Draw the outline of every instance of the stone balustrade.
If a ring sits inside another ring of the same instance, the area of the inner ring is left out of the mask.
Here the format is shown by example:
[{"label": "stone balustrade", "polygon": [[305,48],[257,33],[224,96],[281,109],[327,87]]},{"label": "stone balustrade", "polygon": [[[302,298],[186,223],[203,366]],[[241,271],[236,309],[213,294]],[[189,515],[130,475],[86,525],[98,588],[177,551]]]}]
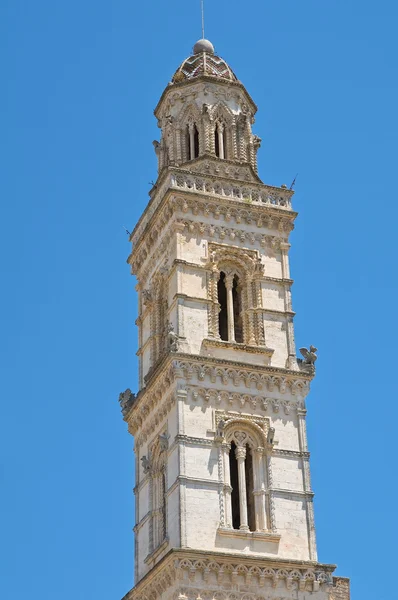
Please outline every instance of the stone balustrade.
[{"label": "stone balustrade", "polygon": [[291,210],[292,207],[291,202],[292,191],[287,189],[268,186],[261,184],[246,183],[230,182],[198,175],[186,173],[171,173],[169,176],[169,184],[171,188],[191,192],[204,193],[209,196],[228,198],[250,204],[261,205],[266,205]]}]

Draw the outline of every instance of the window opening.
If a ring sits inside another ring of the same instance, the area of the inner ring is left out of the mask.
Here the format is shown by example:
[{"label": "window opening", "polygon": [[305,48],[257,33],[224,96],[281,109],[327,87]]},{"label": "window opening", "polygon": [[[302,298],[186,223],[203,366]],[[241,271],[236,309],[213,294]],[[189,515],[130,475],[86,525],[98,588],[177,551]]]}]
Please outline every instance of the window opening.
[{"label": "window opening", "polygon": [[189,125],[187,125],[186,128],[186,141],[187,155],[187,159],[190,160],[191,160],[191,149],[190,138],[190,134]]},{"label": "window opening", "polygon": [[191,123],[186,126],[186,140],[187,156],[187,160],[192,160],[199,156],[199,133],[198,129],[196,125]]},{"label": "window opening", "polygon": [[243,330],[242,321],[241,298],[241,291],[239,285],[239,277],[235,274],[233,281],[233,286],[232,291],[233,301],[234,323],[235,341],[238,343],[243,343]]},{"label": "window opening", "polygon": [[223,159],[226,158],[226,135],[225,124],[217,123],[214,131],[215,139],[215,152],[216,156]]},{"label": "window opening", "polygon": [[245,469],[246,487],[247,500],[248,520],[248,524],[250,531],[255,531],[256,527],[255,520],[254,497],[253,492],[254,488],[253,473],[253,458],[251,449],[248,444],[246,447]]},{"label": "window opening", "polygon": [[220,276],[218,283],[218,301],[220,305],[219,318],[219,334],[221,339],[228,342],[228,323],[227,300],[227,292],[225,282],[225,273],[221,271]]},{"label": "window opening", "polygon": [[215,153],[217,157],[220,157],[219,137],[218,134],[218,124],[215,129]]},{"label": "window opening", "polygon": [[232,525],[234,529],[240,529],[240,512],[239,493],[238,470],[237,461],[235,452],[236,450],[236,446],[234,442],[231,442],[231,448],[229,453],[230,473],[230,484],[232,488],[231,496],[232,512]]},{"label": "window opening", "polygon": [[194,158],[197,158],[199,155],[199,132],[196,125],[194,125]]}]

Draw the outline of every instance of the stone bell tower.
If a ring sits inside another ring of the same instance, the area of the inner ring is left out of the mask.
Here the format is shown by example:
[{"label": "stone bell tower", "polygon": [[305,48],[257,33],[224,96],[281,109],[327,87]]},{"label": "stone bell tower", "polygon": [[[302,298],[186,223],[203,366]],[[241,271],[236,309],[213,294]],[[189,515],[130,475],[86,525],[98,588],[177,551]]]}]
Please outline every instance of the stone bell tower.
[{"label": "stone bell tower", "polygon": [[202,39],[194,45],[193,55],[183,62],[164,91],[154,112],[162,135],[154,144],[158,160],[158,179],[150,193],[150,200],[131,236],[133,248],[128,261],[138,281],[139,305],[139,390],[136,396],[129,390],[120,395],[123,416],[134,439],[136,463],[135,587],[126,595],[125,600],[311,600],[349,600],[349,581],[333,577],[334,565],[318,564],[306,430],[306,398],[315,370],[316,348],[300,349],[303,359],[296,359],[289,265],[289,237],[297,213],[292,209],[292,190],[263,184],[257,173],[257,154],[261,140],[251,131],[257,106],[226,62],[215,54],[211,42]]}]

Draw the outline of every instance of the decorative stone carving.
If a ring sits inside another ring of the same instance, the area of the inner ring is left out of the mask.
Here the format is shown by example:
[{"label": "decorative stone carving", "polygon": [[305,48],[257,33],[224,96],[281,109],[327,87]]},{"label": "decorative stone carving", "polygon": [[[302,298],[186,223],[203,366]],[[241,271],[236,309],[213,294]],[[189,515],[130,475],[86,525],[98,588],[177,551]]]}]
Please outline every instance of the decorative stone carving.
[{"label": "decorative stone carving", "polygon": [[143,456],[142,458],[141,456],[141,461],[143,469],[144,474],[148,474],[150,472],[151,468],[151,464],[149,459],[145,456]]},{"label": "decorative stone carving", "polygon": [[314,366],[314,364],[317,359],[317,354],[316,356],[317,348],[311,345],[309,349],[308,351],[308,349],[304,347],[299,349],[301,354],[304,356],[305,360],[303,361],[305,365],[310,365]]},{"label": "decorative stone carving", "polygon": [[169,436],[165,433],[159,435],[159,443],[160,451],[163,452],[167,451],[167,450],[169,446]]},{"label": "decorative stone carving", "polygon": [[177,352],[178,350],[179,338],[178,334],[174,331],[174,327],[172,323],[168,322],[167,327],[167,332],[168,346],[171,352]]},{"label": "decorative stone carving", "polygon": [[133,405],[136,399],[136,395],[128,388],[125,390],[126,391],[119,394],[119,398],[118,400],[121,407],[121,409],[123,416],[126,416],[130,409]]}]

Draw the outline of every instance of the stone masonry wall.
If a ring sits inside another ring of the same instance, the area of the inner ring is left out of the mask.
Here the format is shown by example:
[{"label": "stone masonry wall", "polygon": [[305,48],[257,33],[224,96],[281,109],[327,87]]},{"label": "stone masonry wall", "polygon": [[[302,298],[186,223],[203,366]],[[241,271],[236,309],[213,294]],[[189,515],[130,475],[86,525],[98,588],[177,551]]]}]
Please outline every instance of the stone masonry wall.
[{"label": "stone masonry wall", "polygon": [[331,596],[331,600],[350,600],[350,581],[348,578],[338,577],[333,577],[333,590]]}]

